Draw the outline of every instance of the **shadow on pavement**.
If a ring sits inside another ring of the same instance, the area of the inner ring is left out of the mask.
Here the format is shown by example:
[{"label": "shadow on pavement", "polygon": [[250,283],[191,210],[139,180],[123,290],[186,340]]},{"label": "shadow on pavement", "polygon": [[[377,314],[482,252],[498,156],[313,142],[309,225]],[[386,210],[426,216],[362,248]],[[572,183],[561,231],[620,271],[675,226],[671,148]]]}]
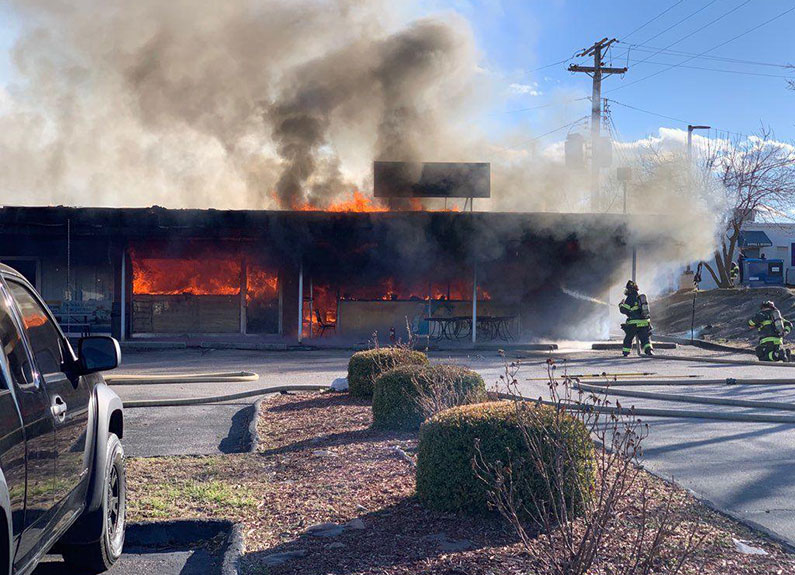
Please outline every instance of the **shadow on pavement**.
[{"label": "shadow on pavement", "polygon": [[[132,524],[128,526],[123,556],[107,573],[111,575],[139,575],[143,574],[172,575],[208,575],[221,574],[224,556],[229,545],[232,523],[223,521],[170,521],[154,523]],[[50,555],[34,570],[33,575],[82,575],[86,572],[79,569],[69,569],[58,555]]]}]

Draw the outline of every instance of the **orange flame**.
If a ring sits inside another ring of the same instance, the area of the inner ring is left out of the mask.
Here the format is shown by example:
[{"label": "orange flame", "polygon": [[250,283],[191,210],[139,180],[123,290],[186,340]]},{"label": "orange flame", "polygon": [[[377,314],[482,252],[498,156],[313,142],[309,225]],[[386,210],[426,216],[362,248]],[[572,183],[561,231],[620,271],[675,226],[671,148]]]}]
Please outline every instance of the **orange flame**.
[{"label": "orange flame", "polygon": [[[188,294],[193,295],[239,295],[241,290],[242,259],[221,250],[208,252],[204,250],[200,257],[178,258],[165,258],[151,257],[136,249],[131,249],[133,294],[164,295]],[[274,272],[248,263],[246,271],[247,299],[275,299],[278,294],[278,275]]]},{"label": "orange flame", "polygon": [[[390,208],[374,198],[365,195],[357,190],[353,190],[350,196],[346,199],[336,201],[326,206],[320,206],[307,202],[293,208],[295,211],[314,211],[358,213],[389,212]],[[417,198],[406,198],[405,211],[421,211],[424,209],[421,200]],[[459,211],[457,205],[451,207],[441,211]]]}]

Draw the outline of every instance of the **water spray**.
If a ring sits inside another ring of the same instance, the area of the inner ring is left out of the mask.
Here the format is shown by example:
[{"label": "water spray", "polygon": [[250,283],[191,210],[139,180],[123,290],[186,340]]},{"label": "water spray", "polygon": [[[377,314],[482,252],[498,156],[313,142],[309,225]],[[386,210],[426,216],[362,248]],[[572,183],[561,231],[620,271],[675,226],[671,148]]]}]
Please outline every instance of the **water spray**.
[{"label": "water spray", "polygon": [[600,305],[608,306],[610,305],[606,302],[574,290],[569,289],[564,286],[560,286],[561,291],[566,294],[577,299],[581,300],[586,301]]}]

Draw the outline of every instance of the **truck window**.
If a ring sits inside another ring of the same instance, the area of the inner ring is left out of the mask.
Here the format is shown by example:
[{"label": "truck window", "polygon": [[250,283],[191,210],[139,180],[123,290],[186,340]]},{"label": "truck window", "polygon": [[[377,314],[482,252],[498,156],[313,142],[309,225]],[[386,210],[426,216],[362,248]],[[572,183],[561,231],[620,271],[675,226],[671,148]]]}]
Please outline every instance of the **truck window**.
[{"label": "truck window", "polygon": [[63,371],[63,350],[60,335],[55,325],[47,312],[26,287],[13,281],[7,281],[14,298],[19,306],[37,366],[43,376]]},{"label": "truck window", "polygon": [[34,383],[31,366],[20,335],[7,307],[0,300],[0,344],[6,356],[11,374],[19,387],[23,388]]}]

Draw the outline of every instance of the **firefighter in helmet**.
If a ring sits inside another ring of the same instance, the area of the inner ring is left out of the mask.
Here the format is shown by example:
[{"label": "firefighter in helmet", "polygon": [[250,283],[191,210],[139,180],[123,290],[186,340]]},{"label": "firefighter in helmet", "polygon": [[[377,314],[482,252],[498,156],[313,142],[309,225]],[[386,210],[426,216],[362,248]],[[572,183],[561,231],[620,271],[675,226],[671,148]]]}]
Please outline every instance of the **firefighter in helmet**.
[{"label": "firefighter in helmet", "polygon": [[739,275],[740,271],[738,263],[733,261],[730,267],[730,283],[733,288],[737,285],[737,279]]},{"label": "firefighter in helmet", "polygon": [[634,340],[637,336],[645,355],[653,356],[653,348],[650,338],[652,330],[648,303],[645,294],[639,294],[639,289],[635,281],[629,280],[625,287],[625,297],[619,305],[620,312],[627,316],[627,321],[621,325],[625,333],[622,352],[625,357],[630,354]]},{"label": "firefighter in helmet", "polygon": [[790,352],[783,345],[783,338],[792,331],[792,323],[783,317],[772,301],[766,301],[761,304],[761,310],[747,323],[751,329],[757,329],[759,333],[759,343],[755,350],[760,361],[790,361]]}]

